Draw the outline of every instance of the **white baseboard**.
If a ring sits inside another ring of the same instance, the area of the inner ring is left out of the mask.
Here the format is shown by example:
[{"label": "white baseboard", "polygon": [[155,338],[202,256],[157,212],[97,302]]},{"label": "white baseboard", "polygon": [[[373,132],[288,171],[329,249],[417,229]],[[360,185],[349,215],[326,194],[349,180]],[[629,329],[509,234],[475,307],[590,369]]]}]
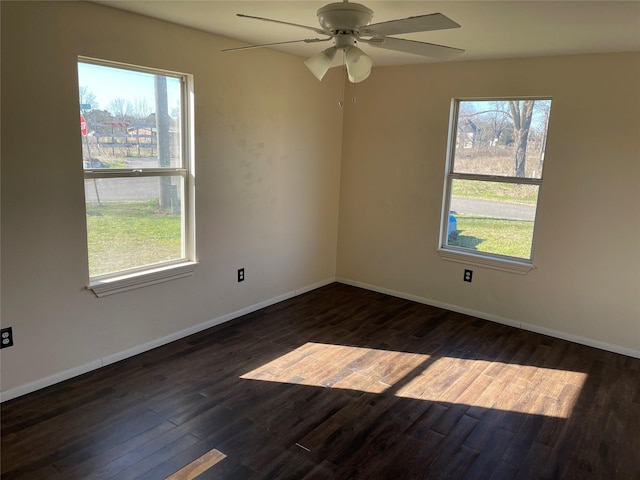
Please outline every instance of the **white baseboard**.
[{"label": "white baseboard", "polygon": [[145,352],[180,339],[261,309],[316,289],[334,282],[336,278],[330,278],[323,281],[303,287],[221,316],[200,324],[149,342],[120,352],[97,359],[85,364],[6,391],[0,393],[0,403],[22,396],[103,367]]},{"label": "white baseboard", "polygon": [[4,392],[0,392],[0,402],[6,401],[31,393],[35,391],[55,384],[80,375],[84,374],[102,367],[103,365],[101,360],[97,359],[83,365],[66,370],[28,384],[13,388]]},{"label": "white baseboard", "polygon": [[468,315],[482,319],[549,336],[587,346],[635,358],[640,358],[640,351],[619,346],[555,330],[486,313],[413,295],[369,284],[340,277],[336,277],[336,281],[342,283],[389,295],[448,310]]}]

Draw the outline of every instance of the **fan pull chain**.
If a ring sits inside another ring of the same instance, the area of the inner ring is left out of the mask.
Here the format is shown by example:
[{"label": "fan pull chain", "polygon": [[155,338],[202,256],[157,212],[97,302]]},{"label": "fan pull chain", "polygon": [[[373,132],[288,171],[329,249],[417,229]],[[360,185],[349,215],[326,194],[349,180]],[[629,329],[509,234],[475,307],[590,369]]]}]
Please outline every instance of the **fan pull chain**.
[{"label": "fan pull chain", "polygon": [[344,50],[343,51],[343,73],[342,88],[340,100],[338,101],[338,105],[340,109],[344,109],[345,88],[345,84],[347,79],[346,76],[347,71],[346,68],[346,58]]}]

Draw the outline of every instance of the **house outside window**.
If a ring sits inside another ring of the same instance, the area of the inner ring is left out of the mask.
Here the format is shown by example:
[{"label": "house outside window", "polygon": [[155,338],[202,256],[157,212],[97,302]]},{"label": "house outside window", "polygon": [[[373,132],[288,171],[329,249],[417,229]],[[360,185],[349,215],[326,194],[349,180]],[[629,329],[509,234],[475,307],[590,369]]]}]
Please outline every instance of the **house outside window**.
[{"label": "house outside window", "polygon": [[546,139],[551,106],[551,98],[511,98],[507,99],[456,99],[452,103],[439,254],[445,259],[521,273],[525,273],[533,266],[536,215],[540,190],[542,186]]},{"label": "house outside window", "polygon": [[88,257],[90,288],[99,296],[185,276],[191,274],[195,265],[192,116],[191,99],[192,83],[190,75],[81,58],[78,63],[80,119],[86,214]]}]

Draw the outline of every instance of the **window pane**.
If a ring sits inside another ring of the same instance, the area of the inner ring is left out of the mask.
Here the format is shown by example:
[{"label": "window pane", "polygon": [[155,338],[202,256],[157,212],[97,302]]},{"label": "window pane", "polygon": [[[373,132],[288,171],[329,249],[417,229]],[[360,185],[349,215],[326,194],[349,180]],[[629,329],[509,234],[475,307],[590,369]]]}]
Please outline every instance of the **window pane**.
[{"label": "window pane", "polygon": [[181,96],[182,86],[179,78],[79,62],[78,68],[81,120],[81,133],[84,169],[182,167],[181,153],[182,103]]},{"label": "window pane", "polygon": [[539,186],[533,185],[515,184],[453,179],[451,197],[449,227],[447,245],[482,252],[526,259],[531,259],[534,226]]},{"label": "window pane", "polygon": [[505,100],[459,101],[453,172],[458,173],[533,178],[542,178],[546,136],[551,100],[545,99],[529,99],[525,100]]},{"label": "window pane", "polygon": [[100,179],[85,179],[85,188],[89,258],[89,273],[91,277],[184,258],[184,219],[183,198],[184,182],[181,176],[149,177]]}]

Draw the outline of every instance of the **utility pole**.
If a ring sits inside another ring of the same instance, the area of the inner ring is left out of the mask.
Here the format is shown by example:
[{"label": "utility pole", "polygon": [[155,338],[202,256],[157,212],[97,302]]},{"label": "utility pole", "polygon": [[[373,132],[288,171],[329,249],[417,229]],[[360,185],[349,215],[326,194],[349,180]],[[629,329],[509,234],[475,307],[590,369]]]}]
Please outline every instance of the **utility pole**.
[{"label": "utility pole", "polygon": [[[156,122],[159,167],[170,167],[170,119],[168,111],[167,82],[166,77],[159,75],[154,76],[155,82]],[[172,207],[171,182],[171,178],[167,176],[160,176],[160,208],[167,209]],[[177,206],[173,204],[174,211]]]}]

